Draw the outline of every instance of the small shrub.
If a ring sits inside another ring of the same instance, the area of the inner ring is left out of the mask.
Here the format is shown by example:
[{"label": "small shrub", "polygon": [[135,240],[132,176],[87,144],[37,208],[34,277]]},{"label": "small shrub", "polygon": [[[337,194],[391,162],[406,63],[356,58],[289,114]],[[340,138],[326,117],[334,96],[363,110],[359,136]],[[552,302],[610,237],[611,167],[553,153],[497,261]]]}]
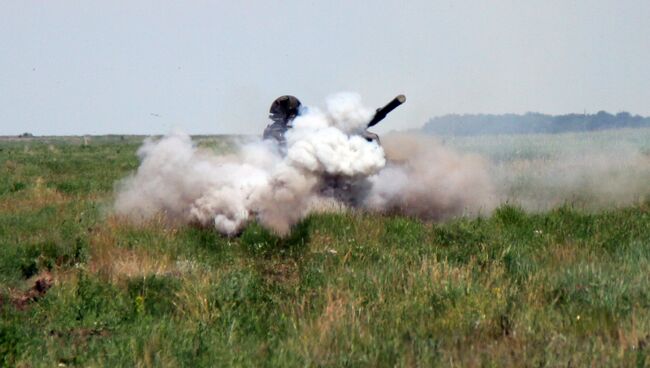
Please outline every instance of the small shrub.
[{"label": "small shrub", "polygon": [[22,182],[14,182],[11,187],[10,189],[10,193],[14,193],[25,189],[26,188],[26,184]]}]

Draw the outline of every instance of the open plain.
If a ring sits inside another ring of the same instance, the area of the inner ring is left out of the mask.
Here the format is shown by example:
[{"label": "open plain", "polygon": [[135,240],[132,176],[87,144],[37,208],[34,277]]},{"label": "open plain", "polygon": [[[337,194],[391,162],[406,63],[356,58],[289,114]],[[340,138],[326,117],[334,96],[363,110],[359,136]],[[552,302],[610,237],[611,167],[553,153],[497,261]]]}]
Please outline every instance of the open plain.
[{"label": "open plain", "polygon": [[[432,366],[648,366],[650,356],[650,129],[632,129],[589,133],[453,138],[440,138],[450,147],[484,156],[492,164],[501,203],[494,212],[435,223],[406,217],[354,212],[313,214],[302,221],[283,239],[253,223],[237,237],[225,237],[206,227],[167,224],[161,217],[136,225],[112,212],[116,183],[136,170],[139,163],[135,153],[143,138],[125,136],[4,139],[0,142],[0,362],[6,366]],[[199,145],[221,152],[234,149],[232,138],[196,136]],[[609,152],[633,153],[633,157]]]}]

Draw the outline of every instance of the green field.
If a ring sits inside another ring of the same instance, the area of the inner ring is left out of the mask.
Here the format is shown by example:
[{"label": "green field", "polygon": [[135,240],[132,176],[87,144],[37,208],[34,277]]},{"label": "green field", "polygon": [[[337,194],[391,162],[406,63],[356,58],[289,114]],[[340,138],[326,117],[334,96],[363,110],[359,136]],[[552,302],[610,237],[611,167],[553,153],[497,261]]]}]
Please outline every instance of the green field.
[{"label": "green field", "polygon": [[[487,217],[454,219],[444,223],[429,223],[409,218],[359,213],[316,214],[299,223],[288,237],[281,240],[253,223],[238,238],[224,238],[211,229],[183,226],[170,227],[160,218],[136,226],[111,213],[115,183],[138,168],[135,152],[143,139],[135,137],[8,139],[0,140],[0,362],[6,366],[437,366],[619,366],[642,367],[650,365],[650,184],[650,129],[582,134],[445,139],[447,145],[483,155],[494,165],[503,204]],[[201,137],[201,144],[221,151],[233,146],[226,138]],[[562,165],[568,157],[599,161],[593,169]],[[603,166],[599,155],[618,157],[620,162]],[[549,180],[577,172],[574,181]]]}]

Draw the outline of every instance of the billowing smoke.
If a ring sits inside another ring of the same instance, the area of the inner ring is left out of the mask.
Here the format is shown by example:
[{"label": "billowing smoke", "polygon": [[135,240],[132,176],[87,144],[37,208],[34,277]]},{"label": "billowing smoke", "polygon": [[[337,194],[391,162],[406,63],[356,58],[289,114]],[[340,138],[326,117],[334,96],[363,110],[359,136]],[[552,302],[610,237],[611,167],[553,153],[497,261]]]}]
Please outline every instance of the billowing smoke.
[{"label": "billowing smoke", "polygon": [[433,141],[405,135],[387,136],[382,146],[359,135],[373,115],[373,111],[362,106],[359,95],[345,93],[328,98],[325,110],[311,109],[305,111],[293,121],[293,127],[286,134],[287,147],[280,147],[272,141],[257,141],[241,144],[235,153],[220,155],[210,150],[197,148],[189,136],[181,132],[173,132],[159,140],[147,139],[138,152],[141,163],[136,173],[120,182],[115,206],[116,212],[140,221],[162,214],[168,221],[214,226],[219,232],[229,235],[237,234],[249,222],[254,220],[280,234],[286,234],[296,222],[312,212],[332,208],[345,209],[351,207],[378,212],[401,213],[428,219],[437,219],[490,209],[493,197],[485,163],[479,157],[456,154]]},{"label": "billowing smoke", "polygon": [[383,148],[392,163],[371,178],[372,186],[364,205],[371,209],[404,214],[421,218],[439,220],[460,214],[467,215],[475,215],[488,212],[494,208],[497,199],[487,169],[489,163],[477,155],[462,155],[445,147],[434,138],[408,134],[397,133],[386,136],[383,140]]}]

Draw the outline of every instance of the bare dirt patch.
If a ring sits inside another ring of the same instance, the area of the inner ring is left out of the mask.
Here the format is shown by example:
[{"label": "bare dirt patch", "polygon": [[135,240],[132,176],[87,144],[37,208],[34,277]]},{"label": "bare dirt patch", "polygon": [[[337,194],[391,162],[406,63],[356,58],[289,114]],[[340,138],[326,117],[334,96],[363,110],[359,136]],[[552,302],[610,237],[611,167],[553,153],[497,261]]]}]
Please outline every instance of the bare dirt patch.
[{"label": "bare dirt patch", "polygon": [[44,297],[47,292],[54,284],[54,277],[48,272],[43,272],[34,278],[32,286],[27,290],[22,292],[16,291],[12,292],[9,298],[10,303],[16,308],[20,310],[25,310],[33,303]]}]

